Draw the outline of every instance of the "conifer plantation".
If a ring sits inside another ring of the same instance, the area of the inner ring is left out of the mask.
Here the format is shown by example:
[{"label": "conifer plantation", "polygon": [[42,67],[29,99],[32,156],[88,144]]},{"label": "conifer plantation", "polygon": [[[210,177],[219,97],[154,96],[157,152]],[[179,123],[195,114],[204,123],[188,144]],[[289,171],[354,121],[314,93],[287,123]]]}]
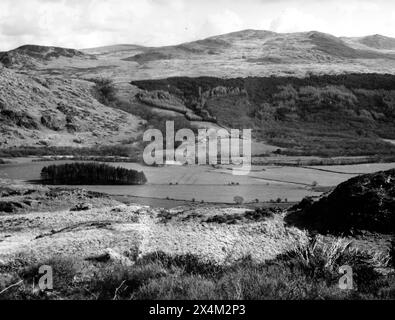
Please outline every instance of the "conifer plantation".
[{"label": "conifer plantation", "polygon": [[144,172],[140,172],[135,170],[118,167],[114,167],[106,164],[96,163],[69,163],[71,164],[53,165],[43,168],[41,172],[41,177],[44,182],[50,184],[60,184],[83,185],[92,185],[96,184],[107,185],[141,185],[147,182]]}]

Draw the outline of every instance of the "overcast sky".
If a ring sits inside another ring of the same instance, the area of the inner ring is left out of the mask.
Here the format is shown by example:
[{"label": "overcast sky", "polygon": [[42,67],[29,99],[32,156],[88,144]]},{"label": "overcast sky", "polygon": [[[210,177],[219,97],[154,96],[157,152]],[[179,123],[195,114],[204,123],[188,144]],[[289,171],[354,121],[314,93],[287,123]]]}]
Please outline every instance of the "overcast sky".
[{"label": "overcast sky", "polygon": [[24,44],[54,45],[79,49],[119,43],[130,43],[151,46],[158,46],[191,41],[214,35],[245,29],[262,29],[283,32],[310,31],[315,30],[329,33],[339,36],[358,36],[378,33],[395,37],[395,0],[378,0],[374,1],[362,0],[110,0],[0,0],[0,50],[8,50]]}]

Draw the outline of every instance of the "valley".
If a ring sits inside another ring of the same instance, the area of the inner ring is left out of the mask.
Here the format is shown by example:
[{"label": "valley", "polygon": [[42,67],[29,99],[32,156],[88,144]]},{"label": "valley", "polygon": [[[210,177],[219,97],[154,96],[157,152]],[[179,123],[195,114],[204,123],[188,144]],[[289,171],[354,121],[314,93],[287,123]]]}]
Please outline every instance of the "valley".
[{"label": "valley", "polygon": [[[285,33],[249,29],[177,45],[152,47],[124,44],[85,49],[79,49],[26,45],[0,54],[0,299],[327,299],[394,299],[394,280],[395,82],[395,39],[378,35],[359,37],[337,37],[316,31]],[[175,130],[188,129],[195,133],[200,129],[252,129],[251,169],[247,175],[233,175],[236,164],[179,165],[175,160],[162,165],[146,165],[143,160],[143,133],[150,129],[166,130],[166,121],[173,121]],[[35,281],[38,265],[52,265],[58,276],[54,291],[30,291],[31,281]],[[355,270],[356,290],[339,290],[337,269],[349,263]]]},{"label": "valley", "polygon": [[[110,165],[144,172],[148,180],[145,185],[135,186],[99,186],[86,185],[82,187],[87,190],[120,196],[131,196],[137,199],[151,199],[154,204],[156,199],[160,199],[162,204],[167,202],[166,208],[179,201],[186,201],[190,203],[214,203],[230,205],[235,203],[234,198],[238,196],[242,197],[245,204],[276,203],[296,203],[309,196],[317,198],[324,192],[331,190],[340,183],[354,176],[394,168],[395,163],[367,164],[351,165],[298,167],[282,165],[253,166],[250,173],[246,176],[232,176],[232,165],[219,165],[214,168],[210,166],[187,166],[167,165],[163,167],[149,167],[138,163],[110,162]],[[31,162],[32,159],[21,159],[17,162],[0,166],[0,179],[8,179],[29,182],[39,181],[41,169],[46,166],[53,164],[73,163],[73,161],[47,161]]]},{"label": "valley", "polygon": [[[275,152],[290,156],[318,156],[323,157],[379,155],[389,162],[394,154],[394,147],[390,140],[395,139],[393,97],[395,51],[391,39],[378,35],[359,38],[339,38],[319,32],[289,33],[285,34],[255,30],[246,30],[179,45],[155,48],[132,45],[120,45],[80,50],[28,45],[0,54],[0,85],[1,129],[0,148],[4,150],[35,147],[45,149],[53,147],[92,148],[91,155],[98,154],[93,149],[104,146],[121,147],[113,155],[126,156],[141,152],[140,136],[147,127],[159,127],[164,119],[177,121],[180,127],[205,128],[216,126],[230,128],[252,128],[254,133],[253,154],[269,156]],[[109,96],[104,98],[102,88]],[[47,155],[60,153],[48,151]]]}]

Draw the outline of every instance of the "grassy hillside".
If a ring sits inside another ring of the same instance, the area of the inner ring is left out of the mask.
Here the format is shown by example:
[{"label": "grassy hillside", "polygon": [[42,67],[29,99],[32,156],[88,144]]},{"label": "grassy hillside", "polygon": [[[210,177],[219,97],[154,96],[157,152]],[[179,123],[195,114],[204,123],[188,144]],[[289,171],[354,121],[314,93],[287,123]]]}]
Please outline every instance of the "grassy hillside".
[{"label": "grassy hillside", "polygon": [[392,50],[395,49],[395,39],[393,38],[383,36],[379,35],[375,35],[367,36],[360,39],[360,43],[362,43],[370,47],[378,49]]},{"label": "grassy hillside", "polygon": [[15,147],[90,147],[119,144],[124,140],[135,138],[139,130],[139,119],[132,115],[106,106],[98,101],[93,95],[94,83],[75,79],[66,79],[62,77],[49,77],[25,75],[6,68],[0,68],[0,149],[9,149]]},{"label": "grassy hillside", "polygon": [[131,83],[142,89],[167,91],[182,99],[187,107],[199,114],[207,113],[219,123],[234,128],[253,128],[254,136],[286,149],[283,153],[295,155],[318,155],[323,156],[354,155],[395,155],[395,146],[382,139],[395,139],[395,76],[374,74],[344,74],[335,75],[312,76],[305,78],[283,77],[257,77],[226,79],[207,77],[192,78],[182,77],[157,80],[135,81]]}]

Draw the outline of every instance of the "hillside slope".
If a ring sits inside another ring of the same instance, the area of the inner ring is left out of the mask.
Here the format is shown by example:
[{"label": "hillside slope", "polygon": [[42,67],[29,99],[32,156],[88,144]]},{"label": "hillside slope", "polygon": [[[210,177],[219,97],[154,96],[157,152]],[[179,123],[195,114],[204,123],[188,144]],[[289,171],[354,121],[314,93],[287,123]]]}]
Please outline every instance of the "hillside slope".
[{"label": "hillside slope", "polygon": [[25,145],[30,146],[90,146],[98,144],[110,144],[135,137],[138,131],[139,119],[130,114],[104,106],[93,97],[92,90],[93,84],[87,81],[56,78],[32,77],[16,73],[6,68],[1,68],[0,76],[0,148]]},{"label": "hillside slope", "polygon": [[196,78],[178,77],[159,80],[133,81],[132,84],[143,90],[154,92],[158,90],[166,91],[182,100],[186,106],[207,121],[214,121],[221,125],[233,128],[252,128],[255,139],[262,139],[273,145],[286,148],[285,153],[295,155],[337,156],[342,155],[354,156],[359,155],[395,155],[395,146],[385,141],[395,139],[395,76],[374,74],[351,74],[334,76],[313,76],[301,79],[292,77],[257,77],[224,79],[211,77],[202,77]]},{"label": "hillside slope", "polygon": [[74,49],[70,49],[57,47],[52,47],[33,45],[24,45],[13,50],[6,52],[0,52],[0,63],[6,67],[19,68],[29,68],[41,66],[46,64],[52,60],[55,60],[61,58],[66,58],[67,61],[74,58],[83,59],[94,59],[94,57],[86,55],[82,52]]}]

